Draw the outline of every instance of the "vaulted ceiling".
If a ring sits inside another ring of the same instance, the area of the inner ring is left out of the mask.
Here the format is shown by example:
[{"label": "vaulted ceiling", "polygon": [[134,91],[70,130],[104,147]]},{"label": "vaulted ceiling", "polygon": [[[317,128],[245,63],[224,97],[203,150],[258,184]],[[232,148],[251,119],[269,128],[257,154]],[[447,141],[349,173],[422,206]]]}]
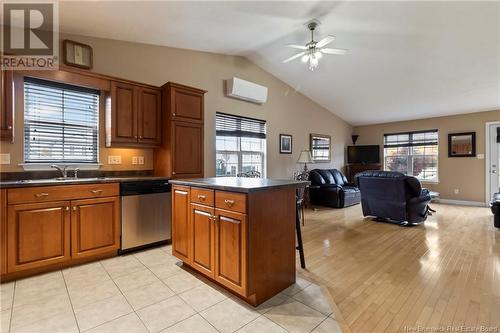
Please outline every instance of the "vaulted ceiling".
[{"label": "vaulted ceiling", "polygon": [[[500,109],[500,2],[458,1],[412,1],[288,2],[207,2],[89,1],[79,2],[69,1],[59,3],[61,31],[69,33],[244,56],[353,125],[368,124],[430,117],[496,109]],[[294,54],[295,50],[284,47],[290,43],[304,44],[311,38],[304,24],[315,17],[322,23],[317,30],[317,40],[329,33],[337,37],[331,46],[351,50],[346,56],[325,56],[313,73],[299,60],[282,65],[282,60]]]}]

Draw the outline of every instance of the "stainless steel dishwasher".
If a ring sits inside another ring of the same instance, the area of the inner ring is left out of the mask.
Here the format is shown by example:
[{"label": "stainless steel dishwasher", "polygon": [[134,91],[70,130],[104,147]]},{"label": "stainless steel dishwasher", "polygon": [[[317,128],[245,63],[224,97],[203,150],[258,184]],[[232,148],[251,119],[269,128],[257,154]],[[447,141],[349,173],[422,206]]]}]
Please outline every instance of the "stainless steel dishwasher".
[{"label": "stainless steel dishwasher", "polygon": [[145,247],[149,245],[156,245],[162,243],[168,243],[171,239],[171,187],[165,179],[163,180],[144,180],[123,182],[120,184],[121,206],[122,231],[121,236],[121,252],[124,252]]}]

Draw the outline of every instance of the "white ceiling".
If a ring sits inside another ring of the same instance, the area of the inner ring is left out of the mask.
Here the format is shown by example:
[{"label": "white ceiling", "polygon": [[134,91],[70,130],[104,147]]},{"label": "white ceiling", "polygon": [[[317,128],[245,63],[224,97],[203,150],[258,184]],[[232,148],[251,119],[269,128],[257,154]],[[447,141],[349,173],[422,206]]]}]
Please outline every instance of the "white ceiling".
[{"label": "white ceiling", "polygon": [[[142,1],[114,2],[60,2],[60,17],[61,31],[77,34],[244,56],[353,125],[370,124],[496,109],[500,109],[500,2],[405,1],[293,2],[149,2]],[[336,35],[338,39],[330,46],[350,49],[350,54],[343,56],[324,56],[316,72],[311,72],[299,60],[283,65],[282,60],[294,54],[295,50],[284,47],[289,43],[305,44],[310,37],[303,24],[313,18],[319,19],[322,23],[317,32],[318,39],[328,34]]]}]

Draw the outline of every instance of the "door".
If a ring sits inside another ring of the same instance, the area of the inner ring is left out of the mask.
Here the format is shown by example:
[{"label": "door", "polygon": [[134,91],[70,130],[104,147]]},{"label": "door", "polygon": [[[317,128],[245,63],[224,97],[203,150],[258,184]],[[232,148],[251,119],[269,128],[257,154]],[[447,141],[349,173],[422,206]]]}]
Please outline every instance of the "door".
[{"label": "door", "polygon": [[202,123],[204,116],[204,95],[205,91],[181,85],[170,83],[170,116],[172,120]]},{"label": "door", "polygon": [[215,271],[215,277],[216,281],[233,290],[241,295],[246,296],[247,292],[247,228],[246,215],[219,209],[216,209],[215,248],[215,260],[216,264]]},{"label": "door", "polygon": [[161,91],[153,89],[144,88],[140,88],[139,93],[139,112],[138,123],[139,143],[147,144],[153,146],[160,145],[161,141]]},{"label": "door", "polygon": [[52,202],[29,204],[9,205],[8,210],[7,230],[8,242],[8,265],[7,269],[9,273],[65,262],[71,259],[70,244],[70,201],[61,201],[59,202]]},{"label": "door", "polygon": [[76,259],[103,254],[118,250],[120,245],[120,204],[119,197],[106,197],[93,199],[75,200],[71,202],[71,214],[72,258]]},{"label": "door", "polygon": [[137,88],[133,85],[116,82],[112,82],[111,87],[111,117],[112,121],[111,128],[112,135],[111,139],[111,143],[137,143],[138,139],[137,128],[137,110],[138,106],[137,95],[138,95]]},{"label": "door", "polygon": [[1,70],[0,77],[0,136],[1,140],[12,141],[13,137],[13,72]]},{"label": "door", "polygon": [[190,178],[203,177],[203,155],[204,151],[203,146],[203,124],[188,123],[182,122],[172,122],[171,128],[172,142],[172,178]]},{"label": "door", "polygon": [[172,254],[181,260],[187,263],[191,263],[191,237],[192,234],[190,224],[190,212],[189,187],[174,186],[172,190]]},{"label": "door", "polygon": [[500,192],[500,124],[491,124],[488,129],[489,137],[489,150],[488,152],[489,156],[488,161],[489,159],[489,187],[490,191],[489,196],[486,198],[488,202],[494,194]]},{"label": "door", "polygon": [[214,243],[215,223],[214,209],[212,208],[195,204],[191,204],[191,217],[193,233],[192,244],[193,242],[193,250],[192,267],[204,274],[212,278],[214,277],[215,259],[214,255],[215,249]]}]

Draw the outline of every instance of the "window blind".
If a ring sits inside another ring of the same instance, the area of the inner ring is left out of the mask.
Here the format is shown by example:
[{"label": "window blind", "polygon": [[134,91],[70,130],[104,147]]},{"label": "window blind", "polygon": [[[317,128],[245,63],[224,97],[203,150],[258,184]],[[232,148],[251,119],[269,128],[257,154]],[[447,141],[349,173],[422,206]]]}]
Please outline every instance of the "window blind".
[{"label": "window blind", "polygon": [[399,147],[404,147],[427,146],[438,145],[438,131],[436,128],[435,130],[431,130],[399,133],[384,134],[384,148]]},{"label": "window blind", "polygon": [[233,115],[217,112],[216,115],[216,135],[219,136],[248,137],[253,138],[257,138],[266,139],[266,121],[252,118],[244,117]]},{"label": "window blind", "polygon": [[91,89],[64,84],[33,78],[26,77],[24,81],[24,126],[25,134],[24,155],[26,163],[49,163],[53,162],[68,163],[98,163],[98,127],[99,91]]}]

